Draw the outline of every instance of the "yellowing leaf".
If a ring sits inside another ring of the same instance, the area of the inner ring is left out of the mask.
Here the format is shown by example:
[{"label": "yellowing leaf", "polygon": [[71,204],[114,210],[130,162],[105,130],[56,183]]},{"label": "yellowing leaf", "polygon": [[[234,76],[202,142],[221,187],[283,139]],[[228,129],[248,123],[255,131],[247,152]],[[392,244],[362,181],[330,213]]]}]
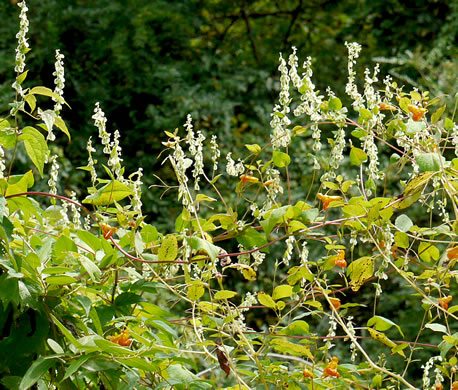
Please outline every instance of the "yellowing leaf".
[{"label": "yellowing leaf", "polygon": [[203,283],[199,281],[194,281],[196,282],[192,282],[188,288],[187,297],[193,301],[197,301],[199,299],[203,296],[205,292],[204,285]]},{"label": "yellowing leaf", "polygon": [[158,257],[159,261],[163,261],[170,262],[174,261],[177,257],[178,249],[177,239],[175,235],[168,235],[162,242],[162,243],[158,251]]},{"label": "yellowing leaf", "polygon": [[430,262],[432,260],[436,261],[439,259],[440,255],[438,248],[430,243],[426,242],[421,242],[419,246],[418,253],[421,259],[426,262]]},{"label": "yellowing leaf", "polygon": [[358,291],[363,284],[364,284],[365,280],[369,278],[373,275],[374,271],[374,264],[375,260],[370,257],[363,257],[359,259],[352,262],[349,266],[347,272],[350,277],[350,286],[353,291]]},{"label": "yellowing leaf", "polygon": [[289,298],[292,294],[293,290],[291,286],[289,285],[281,285],[276,287],[275,286],[272,297],[275,301],[281,299],[285,298]]},{"label": "yellowing leaf", "polygon": [[309,347],[302,345],[293,343],[288,341],[283,338],[274,338],[271,342],[273,348],[279,352],[287,353],[288,355],[301,356],[305,356],[312,360],[314,359],[313,355],[311,352]]},{"label": "yellowing leaf", "polygon": [[259,292],[257,295],[257,298],[260,304],[269,308],[274,309],[277,307],[275,302],[270,295],[267,294],[263,292]]},{"label": "yellowing leaf", "polygon": [[398,348],[396,343],[395,343],[391,340],[383,333],[377,331],[371,328],[366,329],[368,330],[372,338],[388,346],[393,352],[398,354],[405,358],[406,357],[404,353],[401,348]]},{"label": "yellowing leaf", "polygon": [[218,300],[229,299],[237,295],[237,292],[226,290],[222,290],[220,291],[219,291],[214,295],[214,299]]}]

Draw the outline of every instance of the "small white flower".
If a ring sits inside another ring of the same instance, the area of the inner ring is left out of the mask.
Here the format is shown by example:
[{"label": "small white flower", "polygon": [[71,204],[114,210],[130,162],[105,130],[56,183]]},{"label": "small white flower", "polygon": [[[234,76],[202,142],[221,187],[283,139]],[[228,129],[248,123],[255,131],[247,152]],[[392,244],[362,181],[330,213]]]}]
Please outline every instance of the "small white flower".
[{"label": "small white flower", "polygon": [[226,157],[227,163],[226,167],[226,171],[229,175],[238,177],[244,173],[245,169],[242,162],[241,163],[240,159],[236,165],[235,162],[232,158],[232,154],[233,153],[229,152]]}]

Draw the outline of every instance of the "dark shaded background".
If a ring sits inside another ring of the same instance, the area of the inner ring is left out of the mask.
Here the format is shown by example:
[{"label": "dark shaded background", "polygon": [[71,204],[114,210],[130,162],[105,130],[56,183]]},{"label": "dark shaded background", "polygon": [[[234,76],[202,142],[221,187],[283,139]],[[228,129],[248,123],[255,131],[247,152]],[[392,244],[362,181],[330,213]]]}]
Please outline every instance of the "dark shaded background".
[{"label": "dark shaded background", "polygon": [[[251,142],[265,143],[270,132],[270,113],[278,93],[278,52],[289,55],[291,46],[297,46],[300,63],[308,56],[313,57],[316,86],[323,91],[330,84],[339,96],[343,96],[347,73],[345,41],[357,41],[364,47],[357,67],[374,66],[374,57],[383,57],[388,61],[397,63],[382,64],[382,76],[391,71],[402,83],[411,82],[436,94],[452,93],[456,84],[456,58],[455,33],[458,29],[456,2],[444,0],[372,0],[350,1],[315,0],[255,1],[182,0],[176,1],[152,0],[48,0],[28,2],[30,25],[29,40],[32,50],[27,57],[27,66],[32,84],[53,87],[54,55],[58,47],[65,56],[66,80],[64,96],[73,109],[62,112],[74,139],[70,145],[63,135],[58,141],[75,166],[84,165],[87,158],[85,147],[89,135],[98,138],[91,118],[95,102],[99,101],[108,119],[108,131],[119,129],[127,171],[135,171],[139,165],[144,168],[146,185],[153,183],[153,175],[160,167],[159,153],[164,130],[173,130],[183,124],[187,114],[191,113],[198,127],[219,135],[224,150]],[[0,1],[1,24],[0,29],[0,111],[4,112],[14,95],[10,85],[13,78],[15,37],[18,27],[18,0]],[[63,164],[66,168],[64,188],[78,189],[87,176],[75,173],[70,164]],[[145,191],[146,211],[155,214],[159,211],[159,190]]]}]

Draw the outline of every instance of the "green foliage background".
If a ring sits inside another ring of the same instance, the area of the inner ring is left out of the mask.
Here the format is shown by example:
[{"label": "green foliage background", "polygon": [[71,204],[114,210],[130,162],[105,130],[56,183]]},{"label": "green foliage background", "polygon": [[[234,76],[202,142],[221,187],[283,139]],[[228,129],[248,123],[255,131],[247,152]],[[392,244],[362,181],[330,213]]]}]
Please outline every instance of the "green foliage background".
[{"label": "green foliage background", "polygon": [[[382,75],[390,72],[401,82],[429,89],[432,96],[450,93],[456,90],[455,72],[457,16],[456,4],[445,1],[406,2],[402,1],[265,1],[108,1],[58,0],[30,6],[30,41],[32,49],[27,59],[29,78],[36,84],[53,85],[54,50],[59,47],[65,55],[66,83],[65,98],[73,107],[64,114],[73,137],[71,145],[62,137],[57,143],[74,164],[64,163],[62,191],[85,190],[88,178],[72,168],[86,163],[86,140],[96,132],[91,119],[95,102],[99,101],[107,115],[109,129],[120,128],[126,169],[131,172],[141,165],[145,170],[145,185],[155,183],[153,174],[162,169],[161,176],[172,175],[170,168],[161,168],[160,151],[163,131],[181,127],[188,113],[192,114],[196,128],[219,135],[224,153],[251,143],[265,144],[270,134],[270,114],[278,93],[278,51],[289,54],[291,46],[296,46],[301,60],[310,55],[313,59],[316,85],[323,91],[330,83],[338,96],[343,96],[347,75],[345,41],[357,41],[363,45],[363,55],[358,62],[359,72],[366,66],[372,66],[376,57],[382,64]],[[409,340],[414,339],[418,327],[409,328],[409,318],[422,312],[421,307],[406,307],[402,304],[412,291],[397,288],[396,282],[383,287],[385,292],[379,304],[386,318],[396,317]],[[155,188],[144,192],[145,211],[157,227],[171,227],[180,211],[173,196],[159,201],[160,189]],[[0,72],[3,82],[0,88],[0,103],[13,101],[12,88],[15,40],[0,41]],[[17,29],[17,8],[14,1],[1,3],[0,36],[13,37]],[[34,318],[34,331],[21,327],[24,337],[36,336],[41,342],[29,341],[31,356],[26,356],[27,363],[34,359],[33,352],[41,350],[47,318]],[[303,198],[302,188],[308,188],[311,171],[302,170],[302,176],[290,172],[293,203]],[[300,170],[311,141],[299,140],[292,148],[293,165]],[[272,285],[273,264],[268,264],[259,276],[262,291],[267,291]],[[14,352],[23,357],[25,351],[13,351],[12,355],[3,354],[4,365],[21,364],[15,357]],[[6,327],[11,308],[5,306],[0,316],[0,328]],[[244,280],[235,278],[226,285],[237,291],[243,291]],[[358,297],[360,304],[371,303],[371,295],[362,290]],[[246,321],[260,328],[266,325],[261,319],[250,316]],[[20,325],[29,323],[25,311],[14,320]],[[361,309],[357,320],[363,322],[370,316]],[[325,334],[328,323],[312,323]],[[369,350],[380,346],[371,339],[365,347]],[[6,342],[0,345],[2,351],[11,350]],[[386,165],[389,158],[381,155],[382,165]],[[1,113],[9,110],[6,105],[0,107]],[[414,379],[421,372],[409,372]],[[105,313],[101,309],[99,315],[103,320]]]}]

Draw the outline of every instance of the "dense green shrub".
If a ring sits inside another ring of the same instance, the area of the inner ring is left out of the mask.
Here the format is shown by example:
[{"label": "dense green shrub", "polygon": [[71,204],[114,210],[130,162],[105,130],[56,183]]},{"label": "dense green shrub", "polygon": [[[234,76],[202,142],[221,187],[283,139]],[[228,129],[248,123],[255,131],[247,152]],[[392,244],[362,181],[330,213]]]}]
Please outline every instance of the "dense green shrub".
[{"label": "dense green shrub", "polygon": [[[183,131],[165,132],[160,160],[175,177],[157,177],[162,192],[178,194],[179,211],[161,210],[175,228],[166,232],[145,221],[141,204],[143,168],[130,172],[124,167],[118,131],[111,133],[99,102],[92,116],[99,137],[87,140],[88,164],[79,170],[87,174],[88,187],[79,189],[82,201],[58,191],[59,159],[52,145],[57,135],[71,136],[62,117],[67,104],[63,97],[65,82],[64,57],[56,51],[55,89],[32,85],[25,66],[28,24],[26,3],[22,0],[13,89],[16,97],[0,122],[0,222],[0,336],[0,383],[7,389],[49,388],[78,389],[187,389],[420,388],[457,388],[458,305],[454,305],[457,279],[458,127],[440,100],[419,89],[406,92],[387,76],[377,91],[378,69],[364,71],[363,93],[358,91],[355,64],[362,46],[348,43],[348,79],[345,90],[352,102],[347,108],[330,88],[320,94],[312,81],[312,59],[306,60],[300,77],[295,47],[287,60],[280,56],[280,94],[271,116],[270,140],[264,144],[248,143],[222,157],[218,137],[206,138],[188,115]],[[35,191],[47,174],[48,191]],[[103,161],[95,161],[96,148],[103,148]],[[331,135],[325,142],[321,129]],[[15,161],[25,156],[27,163]]]}]

